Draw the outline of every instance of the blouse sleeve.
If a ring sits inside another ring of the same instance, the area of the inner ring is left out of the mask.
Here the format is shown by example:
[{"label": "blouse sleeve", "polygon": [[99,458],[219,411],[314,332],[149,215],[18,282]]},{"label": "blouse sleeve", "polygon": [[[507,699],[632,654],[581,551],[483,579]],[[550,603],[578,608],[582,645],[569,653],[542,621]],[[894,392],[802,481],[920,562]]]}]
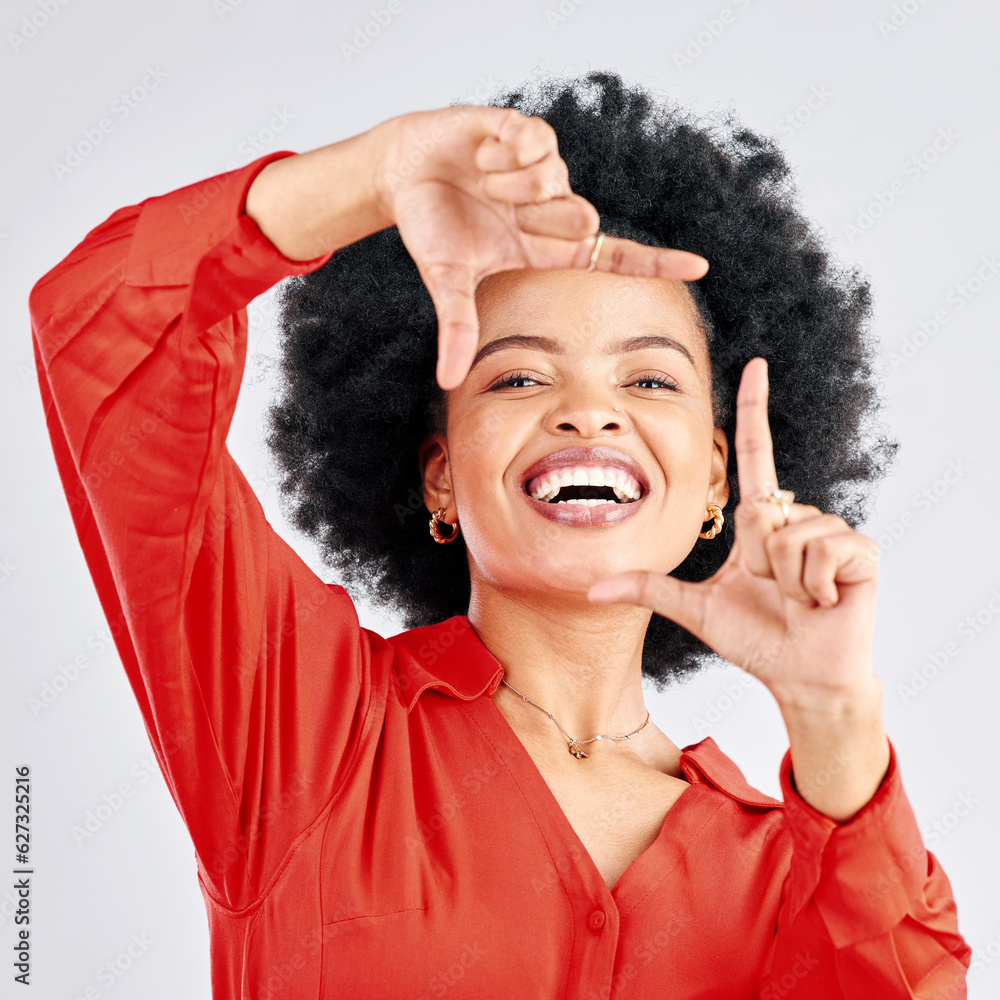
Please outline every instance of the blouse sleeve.
[{"label": "blouse sleeve", "polygon": [[62,485],[85,558],[162,773],[193,840],[200,876],[220,904],[233,908],[246,907],[266,891],[295,841],[323,811],[352,766],[372,708],[369,638],[345,589],[323,583],[269,525],[257,498],[225,446],[241,383],[247,347],[246,304],[284,277],[315,270],[331,256],[296,263],[283,257],[243,211],[246,193],[257,172],[282,152],[260,158],[247,166],[114,212],[35,285],[30,296],[33,348],[46,420]]},{"label": "blouse sleeve", "polygon": [[875,796],[853,817],[840,823],[814,809],[796,792],[788,750],[779,769],[785,820],[793,845],[792,863],[783,887],[772,946],[758,982],[759,1000],[865,1000],[963,1000],[967,997],[966,978],[972,951],[958,930],[957,910],[950,883],[934,855],[925,849],[914,813],[901,783],[894,746],[889,740],[890,763]]}]

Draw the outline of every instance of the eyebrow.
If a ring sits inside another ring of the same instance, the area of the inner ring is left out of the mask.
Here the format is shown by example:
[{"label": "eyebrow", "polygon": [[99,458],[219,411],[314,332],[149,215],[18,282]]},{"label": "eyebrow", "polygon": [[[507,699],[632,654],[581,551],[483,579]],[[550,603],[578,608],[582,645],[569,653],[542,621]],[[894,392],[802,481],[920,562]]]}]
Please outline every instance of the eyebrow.
[{"label": "eyebrow", "polygon": [[[479,349],[469,369],[470,374],[479,362],[492,354],[505,349],[516,347],[523,347],[546,351],[555,354],[566,354],[564,347],[553,339],[538,335],[514,334],[494,339]],[[601,353],[605,355],[619,354],[651,348],[664,348],[676,351],[686,357],[691,364],[696,367],[695,360],[687,347],[673,338],[663,335],[646,334],[634,336],[606,347]]]}]

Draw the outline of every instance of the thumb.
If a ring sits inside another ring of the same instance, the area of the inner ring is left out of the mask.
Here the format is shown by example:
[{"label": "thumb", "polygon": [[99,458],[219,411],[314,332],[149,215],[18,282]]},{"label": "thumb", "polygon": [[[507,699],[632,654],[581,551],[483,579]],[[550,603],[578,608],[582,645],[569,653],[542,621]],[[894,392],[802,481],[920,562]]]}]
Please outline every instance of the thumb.
[{"label": "thumb", "polygon": [[438,352],[436,375],[440,387],[447,392],[461,384],[467,374],[475,353],[479,335],[478,315],[475,303],[475,282],[472,269],[465,265],[436,263],[419,269],[423,281],[433,302],[438,322]]},{"label": "thumb", "polygon": [[646,607],[675,622],[700,638],[704,618],[705,596],[705,584],[679,580],[664,574],[647,571],[630,571],[602,579],[591,586],[587,593],[588,600],[595,603],[626,603]]}]

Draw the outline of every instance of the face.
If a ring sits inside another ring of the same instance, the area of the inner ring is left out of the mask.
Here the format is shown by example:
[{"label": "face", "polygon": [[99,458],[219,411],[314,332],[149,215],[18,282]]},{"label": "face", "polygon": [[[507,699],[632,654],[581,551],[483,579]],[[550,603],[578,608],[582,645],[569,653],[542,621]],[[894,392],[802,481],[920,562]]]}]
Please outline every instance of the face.
[{"label": "face", "polygon": [[[427,510],[446,507],[445,521],[459,521],[468,552],[472,588],[488,586],[519,593],[585,592],[594,581],[621,571],[639,569],[668,573],[684,560],[707,525],[706,501],[725,506],[727,445],[724,433],[713,426],[709,353],[694,301],[684,282],[583,271],[523,269],[488,275],[475,293],[480,326],[478,355],[464,383],[448,393],[446,433],[431,434],[419,451]],[[591,500],[587,503],[565,503],[566,498]]]}]

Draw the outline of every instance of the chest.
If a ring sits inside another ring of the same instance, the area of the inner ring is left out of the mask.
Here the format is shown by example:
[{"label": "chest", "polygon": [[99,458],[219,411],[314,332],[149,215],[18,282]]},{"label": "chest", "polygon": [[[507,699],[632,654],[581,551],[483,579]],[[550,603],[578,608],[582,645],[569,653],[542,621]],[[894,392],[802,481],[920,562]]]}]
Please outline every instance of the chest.
[{"label": "chest", "polygon": [[[307,832],[258,908],[244,914],[213,909],[214,962],[230,955],[234,974],[219,984],[218,995],[269,997],[442,997],[524,996],[689,999],[692,995],[754,996],[757,971],[772,936],[787,860],[757,850],[759,819],[740,809],[668,754],[644,765],[615,759],[601,747],[588,759],[571,758],[564,743],[544,732],[552,757],[515,733],[485,699],[468,703],[444,697],[426,700],[440,715],[389,713],[381,736],[363,746],[352,773],[323,822]],[[749,858],[774,875],[762,883],[745,875]]]},{"label": "chest", "polygon": [[687,781],[639,763],[632,759],[609,755],[578,760],[567,753],[566,763],[554,757],[550,748],[533,747],[529,739],[526,748],[569,824],[578,836],[610,890],[629,866],[655,841],[669,811],[680,796],[690,786]]}]

